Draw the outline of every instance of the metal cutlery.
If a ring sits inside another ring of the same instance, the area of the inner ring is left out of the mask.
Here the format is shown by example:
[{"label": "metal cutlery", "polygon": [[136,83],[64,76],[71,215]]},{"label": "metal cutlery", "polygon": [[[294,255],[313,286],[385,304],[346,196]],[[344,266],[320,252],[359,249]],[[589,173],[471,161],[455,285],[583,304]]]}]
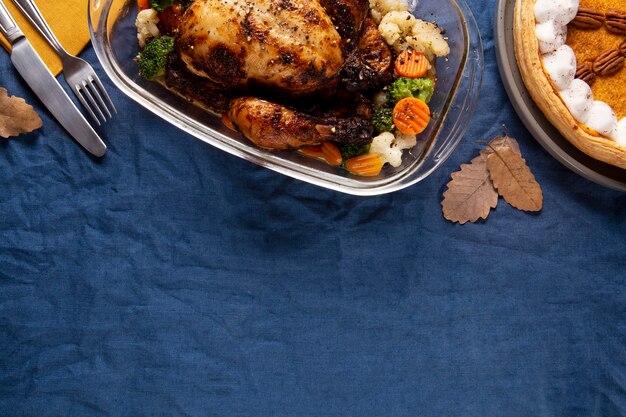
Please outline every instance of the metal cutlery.
[{"label": "metal cutlery", "polygon": [[87,151],[96,156],[102,156],[106,153],[107,147],[69,97],[55,78],[47,68],[30,44],[6,8],[2,0],[0,0],[0,31],[12,45],[11,58],[12,63],[25,81],[35,93],[50,112],[77,142],[81,144]]},{"label": "metal cutlery", "polygon": [[112,112],[116,113],[115,107],[100,80],[91,66],[85,61],[68,53],[59,42],[44,19],[36,5],[32,0],[12,0],[15,4],[32,24],[37,29],[59,56],[62,62],[64,78],[76,96],[97,124],[101,125],[100,121],[105,122],[112,117]]}]

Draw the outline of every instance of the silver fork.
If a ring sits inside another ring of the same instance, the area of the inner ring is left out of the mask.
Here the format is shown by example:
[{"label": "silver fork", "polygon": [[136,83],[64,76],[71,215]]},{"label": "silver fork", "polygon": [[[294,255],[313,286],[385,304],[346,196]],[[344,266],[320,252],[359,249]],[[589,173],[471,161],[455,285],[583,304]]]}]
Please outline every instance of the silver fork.
[{"label": "silver fork", "polygon": [[[111,109],[115,114],[117,112],[110,98],[100,80],[91,66],[85,61],[68,53],[59,42],[44,19],[36,5],[32,0],[12,0],[20,10],[47,41],[60,57],[63,65],[63,74],[66,81],[81,103],[98,125],[101,125],[100,119],[105,122],[112,117]],[[103,95],[109,105],[108,107],[104,100]]]}]

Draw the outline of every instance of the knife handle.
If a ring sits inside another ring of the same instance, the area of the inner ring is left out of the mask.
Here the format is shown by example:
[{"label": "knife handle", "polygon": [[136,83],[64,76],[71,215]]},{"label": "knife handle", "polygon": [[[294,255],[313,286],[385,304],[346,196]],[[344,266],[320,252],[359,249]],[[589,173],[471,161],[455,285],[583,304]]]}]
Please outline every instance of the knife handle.
[{"label": "knife handle", "polygon": [[8,41],[12,44],[18,39],[25,36],[24,35],[13,18],[4,4],[2,0],[0,0],[0,32],[6,37]]},{"label": "knife handle", "polygon": [[13,0],[13,2],[22,13],[47,41],[50,45],[57,53],[59,56],[64,57],[68,54],[58,40],[47,23],[33,0]]}]

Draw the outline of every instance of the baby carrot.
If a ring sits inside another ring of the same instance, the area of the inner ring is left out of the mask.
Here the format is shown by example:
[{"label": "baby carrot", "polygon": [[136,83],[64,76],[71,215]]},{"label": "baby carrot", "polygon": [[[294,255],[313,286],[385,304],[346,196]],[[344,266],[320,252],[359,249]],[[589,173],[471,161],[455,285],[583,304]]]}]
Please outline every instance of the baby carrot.
[{"label": "baby carrot", "polygon": [[138,0],[137,5],[138,3],[138,10],[141,11],[146,10],[151,8],[149,1],[150,0]]},{"label": "baby carrot", "polygon": [[409,49],[402,52],[397,58],[395,62],[395,67],[396,73],[400,76],[410,78],[419,78],[424,76],[430,68],[430,63],[423,53]]},{"label": "baby carrot", "polygon": [[324,154],[322,150],[321,145],[315,145],[311,146],[307,146],[299,149],[302,153],[310,157],[319,158],[324,158]]},{"label": "baby carrot", "polygon": [[430,110],[427,104],[420,100],[412,97],[408,97],[399,101],[394,108],[392,115],[394,124],[399,131],[408,135],[415,135],[424,131],[430,121]]},{"label": "baby carrot", "polygon": [[347,160],[345,165],[347,170],[353,174],[361,176],[375,176],[379,174],[383,166],[382,158],[377,153],[369,153],[354,157]]},{"label": "baby carrot", "polygon": [[336,145],[331,142],[323,142],[321,145],[321,149],[324,155],[324,157],[328,163],[333,166],[341,166],[343,159],[341,153],[339,149]]}]

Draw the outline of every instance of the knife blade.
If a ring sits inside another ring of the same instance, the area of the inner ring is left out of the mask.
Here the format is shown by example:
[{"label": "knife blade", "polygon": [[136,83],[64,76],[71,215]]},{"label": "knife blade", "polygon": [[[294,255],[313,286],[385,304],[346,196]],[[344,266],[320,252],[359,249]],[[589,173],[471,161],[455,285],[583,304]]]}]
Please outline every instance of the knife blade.
[{"label": "knife blade", "polygon": [[107,149],[105,144],[84,117],[40,58],[9,13],[2,1],[0,0],[0,31],[9,41],[12,45],[11,60],[14,66],[25,81],[49,111],[72,137],[91,154],[100,157],[104,155]]}]

